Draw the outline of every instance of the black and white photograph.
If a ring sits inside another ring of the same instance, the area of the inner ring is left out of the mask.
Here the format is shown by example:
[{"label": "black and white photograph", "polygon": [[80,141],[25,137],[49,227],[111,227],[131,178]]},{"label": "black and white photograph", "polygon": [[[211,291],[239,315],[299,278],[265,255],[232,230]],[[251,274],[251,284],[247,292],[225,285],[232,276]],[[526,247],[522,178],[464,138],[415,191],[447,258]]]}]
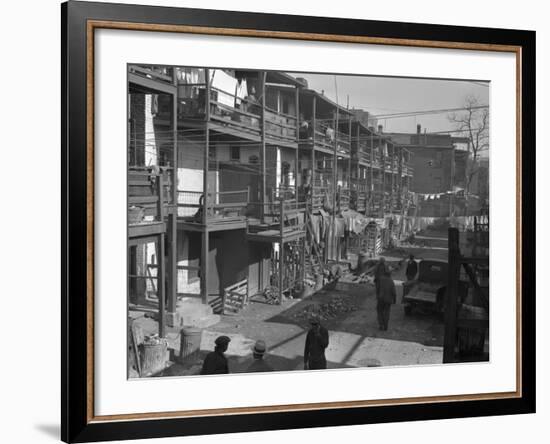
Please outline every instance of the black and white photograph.
[{"label": "black and white photograph", "polygon": [[543,2],[527,1],[509,6],[475,0],[450,3],[433,0],[373,2],[178,0],[34,0],[8,3],[2,28],[3,132],[3,278],[2,443],[122,442],[209,444],[353,443],[412,444],[516,443],[547,435],[550,414],[548,293],[545,273],[550,265],[550,237],[544,231],[550,217],[550,180],[546,180],[550,149],[544,149],[550,97],[550,30]]},{"label": "black and white photograph", "polygon": [[490,82],[483,79],[448,79],[261,70],[233,67],[155,65],[131,63],[127,72],[127,367],[127,378],[180,377],[263,372],[296,372],[377,367],[442,365],[450,363],[490,362],[489,283]]}]

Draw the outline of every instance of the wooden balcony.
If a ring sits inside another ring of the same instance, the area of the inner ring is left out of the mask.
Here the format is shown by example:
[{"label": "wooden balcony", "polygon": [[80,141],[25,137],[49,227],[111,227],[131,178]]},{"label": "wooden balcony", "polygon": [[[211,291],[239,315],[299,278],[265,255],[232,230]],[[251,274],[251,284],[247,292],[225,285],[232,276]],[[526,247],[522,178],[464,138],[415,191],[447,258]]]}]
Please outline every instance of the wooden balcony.
[{"label": "wooden balcony", "polygon": [[385,157],[383,162],[384,166],[384,171],[387,173],[396,173],[398,172],[397,163],[390,157]]},{"label": "wooden balcony", "polygon": [[350,207],[356,211],[362,213],[366,212],[368,197],[368,191],[367,186],[364,180],[362,181],[356,179],[352,184],[350,194]]},{"label": "wooden balcony", "polygon": [[130,65],[128,68],[128,78],[129,84],[143,92],[153,93],[176,94],[176,89],[173,80],[172,68],[163,67]]},{"label": "wooden balcony", "polygon": [[130,238],[149,236],[162,233],[166,231],[164,217],[169,210],[171,202],[171,188],[170,173],[169,169],[161,169],[157,167],[129,167],[128,174],[128,234]]},{"label": "wooden balcony", "polygon": [[[262,103],[255,99],[238,97],[234,93],[211,87],[207,105],[206,96],[206,84],[202,83],[195,84],[185,84],[186,91],[189,90],[190,97],[186,97],[178,103],[178,119],[191,126],[201,125],[205,122],[207,106],[209,107],[209,113],[211,128],[217,131],[259,142],[262,136]],[[281,145],[297,149],[296,117],[265,107],[265,138],[267,144]]]},{"label": "wooden balcony", "polygon": [[271,204],[264,205],[264,220],[247,219],[246,233],[247,239],[258,242],[281,243],[289,242],[297,240],[305,236],[306,231],[305,222],[305,214],[307,206],[306,202],[297,202],[295,199],[289,200],[282,199]]},{"label": "wooden balcony", "polygon": [[[349,136],[346,134],[335,130],[327,123],[323,121],[317,121],[315,127],[315,149],[328,154],[334,154],[335,143],[338,156],[345,157],[350,157],[350,147]],[[313,144],[313,138],[309,137],[306,141],[307,144]]]},{"label": "wooden balcony", "polygon": [[414,171],[412,165],[408,164],[403,164],[402,167],[402,176],[404,176],[413,177]]},{"label": "wooden balcony", "polygon": [[208,200],[206,204],[206,213],[205,215],[204,193],[200,191],[188,191],[186,190],[178,191],[178,225],[184,229],[190,231],[219,231],[245,228],[249,209],[249,188],[244,190],[208,193]]},{"label": "wooden balcony", "polygon": [[332,207],[333,204],[332,199],[332,186],[326,182],[322,181],[316,180],[312,187],[311,196],[311,205],[312,211],[317,211],[325,206]]},{"label": "wooden balcony", "polygon": [[296,144],[298,136],[296,129],[296,117],[272,110],[266,107],[265,113],[266,125],[266,136],[271,139],[280,141],[286,143]]},{"label": "wooden balcony", "polygon": [[345,211],[349,209],[350,207],[350,189],[346,187],[338,187],[337,195],[337,199],[338,211]]}]

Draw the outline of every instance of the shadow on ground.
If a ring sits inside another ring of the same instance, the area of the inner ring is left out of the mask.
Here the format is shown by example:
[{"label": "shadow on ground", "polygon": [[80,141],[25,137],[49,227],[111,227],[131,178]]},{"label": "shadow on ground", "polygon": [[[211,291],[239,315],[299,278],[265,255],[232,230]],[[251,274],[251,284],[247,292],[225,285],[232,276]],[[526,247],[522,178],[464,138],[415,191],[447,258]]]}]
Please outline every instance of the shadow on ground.
[{"label": "shadow on ground", "polygon": [[[201,370],[203,361],[209,352],[202,350],[191,357],[186,359],[184,363],[175,363],[157,376],[168,376],[199,375]],[[268,354],[264,359],[267,364],[276,372],[285,371],[296,371],[303,370],[304,366],[303,358],[299,356],[294,358],[288,358],[276,355]],[[227,355],[230,374],[239,373],[249,373],[249,368],[254,361],[252,355],[244,356]],[[327,364],[327,369],[336,368],[351,368],[352,366],[340,363],[328,361]],[[372,360],[368,366],[377,366],[376,360]]]},{"label": "shadow on ground", "polygon": [[309,297],[296,303],[264,321],[281,324],[291,324],[299,326],[303,329],[309,328],[308,320],[312,312],[321,313],[321,323],[330,331],[350,333],[365,337],[389,339],[399,341],[413,342],[429,346],[443,346],[444,325],[441,317],[431,312],[416,312],[410,315],[405,315],[403,307],[400,303],[401,286],[397,284],[398,298],[398,303],[393,305],[391,309],[389,327],[388,331],[380,331],[378,327],[374,286],[370,284],[340,284],[334,289],[325,288]]}]

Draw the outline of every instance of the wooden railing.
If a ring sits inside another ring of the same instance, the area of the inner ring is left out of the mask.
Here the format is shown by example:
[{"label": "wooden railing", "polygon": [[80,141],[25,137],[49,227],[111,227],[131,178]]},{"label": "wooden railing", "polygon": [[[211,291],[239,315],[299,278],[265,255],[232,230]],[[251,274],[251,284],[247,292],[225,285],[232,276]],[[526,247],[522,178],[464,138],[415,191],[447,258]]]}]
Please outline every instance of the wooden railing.
[{"label": "wooden railing", "polygon": [[269,137],[294,142],[297,140],[296,125],[296,117],[279,112],[266,107],[265,115],[266,123],[266,133]]},{"label": "wooden railing", "polygon": [[411,164],[403,164],[402,167],[402,175],[411,176],[413,176],[414,170]]},{"label": "wooden railing", "polygon": [[155,80],[165,83],[169,84],[173,84],[173,80],[170,71],[166,71],[169,69],[171,70],[173,68],[161,68],[129,65],[129,72],[133,73]]},{"label": "wooden railing", "polygon": [[[206,215],[206,220],[227,217],[245,216],[249,203],[249,189],[244,190],[208,193],[208,197]],[[178,215],[192,217],[196,222],[201,223],[203,219],[204,203],[204,193],[200,191],[191,191],[183,190],[178,192]]]},{"label": "wooden railing", "polygon": [[[261,133],[262,105],[258,100],[238,96],[234,93],[211,86],[209,101],[210,119],[233,129],[253,134],[259,137]],[[265,112],[265,129],[266,137],[291,142],[297,142],[296,123],[296,117],[276,111],[266,107]],[[179,85],[195,92],[190,96],[182,100],[178,106],[178,114],[180,118],[197,119],[204,118],[206,107],[205,103],[206,83],[186,84]]]},{"label": "wooden railing", "polygon": [[128,172],[128,221],[130,225],[158,222],[163,220],[167,205],[171,203],[171,184],[169,172],[161,169],[148,167],[129,167]]},{"label": "wooden railing", "polygon": [[294,199],[281,199],[274,202],[263,204],[259,202],[250,203],[251,207],[263,208],[263,218],[266,224],[260,224],[252,219],[247,219],[247,224],[246,229],[247,233],[256,233],[270,231],[275,231],[277,236],[284,237],[299,231],[305,231],[305,216],[308,204],[307,202],[299,202]]},{"label": "wooden railing", "polygon": [[333,150],[336,140],[337,150],[338,154],[349,155],[350,153],[350,144],[348,135],[334,129],[331,125],[324,121],[316,121],[315,126],[315,142],[326,149]]},{"label": "wooden railing", "polygon": [[301,212],[305,212],[307,206],[307,202],[299,202],[295,199],[279,199],[271,203],[266,206],[267,208],[265,215],[279,220],[283,220],[287,217],[291,215],[295,215]]},{"label": "wooden railing", "polygon": [[391,157],[385,157],[384,160],[384,170],[387,172],[393,172],[394,168],[396,169],[396,164],[393,162],[392,161]]},{"label": "wooden railing", "polygon": [[[323,207],[325,203],[332,207],[332,186],[326,182],[322,181],[316,180],[312,186],[311,197],[311,205],[312,209],[317,210]],[[325,202],[328,198],[329,202]]]},{"label": "wooden railing", "polygon": [[350,208],[350,189],[346,187],[338,187],[337,202],[339,211],[344,211]]},{"label": "wooden railing", "polygon": [[371,163],[371,155],[369,150],[361,150],[357,152],[356,156],[357,160],[365,164],[370,165]]},{"label": "wooden railing", "polygon": [[294,186],[285,185],[281,185],[271,190],[271,202],[274,202],[280,199],[290,200],[296,198],[296,190]]},{"label": "wooden railing", "polygon": [[[210,98],[210,116],[212,120],[224,121],[223,123],[234,127],[243,131],[252,133],[256,135],[260,135],[261,129],[261,105],[257,101],[238,97],[234,94],[217,88],[212,87]],[[224,102],[232,102],[234,106],[231,106]]]},{"label": "wooden railing", "polygon": [[355,180],[357,181],[352,182],[350,197],[350,207],[359,212],[363,212],[366,210],[367,204],[368,189],[367,184],[363,181],[359,181]]}]

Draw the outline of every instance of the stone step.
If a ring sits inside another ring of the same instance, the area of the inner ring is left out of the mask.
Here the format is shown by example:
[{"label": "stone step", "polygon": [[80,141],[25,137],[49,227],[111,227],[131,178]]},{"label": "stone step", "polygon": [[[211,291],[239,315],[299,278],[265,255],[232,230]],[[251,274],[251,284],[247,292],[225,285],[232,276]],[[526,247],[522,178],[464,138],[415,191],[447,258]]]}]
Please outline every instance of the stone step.
[{"label": "stone step", "polygon": [[205,328],[213,325],[219,322],[220,316],[213,313],[212,307],[208,304],[203,304],[201,300],[194,298],[181,298],[176,305],[176,310],[178,322],[177,323],[180,327],[187,326],[192,327]]}]

